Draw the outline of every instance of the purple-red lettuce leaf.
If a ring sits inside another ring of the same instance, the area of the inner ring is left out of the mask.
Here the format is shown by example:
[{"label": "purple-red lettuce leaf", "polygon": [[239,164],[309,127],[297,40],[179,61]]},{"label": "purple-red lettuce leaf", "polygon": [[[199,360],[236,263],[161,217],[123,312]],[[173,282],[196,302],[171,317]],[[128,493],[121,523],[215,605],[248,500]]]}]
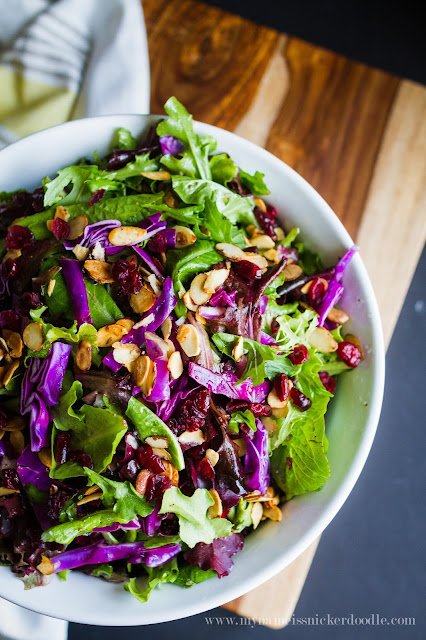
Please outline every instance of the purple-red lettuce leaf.
[{"label": "purple-red lettuce leaf", "polygon": [[210,569],[214,570],[218,573],[218,577],[221,578],[229,574],[233,566],[232,556],[241,551],[244,543],[244,538],[241,534],[233,533],[230,536],[214,540],[211,544],[199,543],[192,549],[184,553],[185,560],[191,564],[199,566],[202,570],[206,571]]}]

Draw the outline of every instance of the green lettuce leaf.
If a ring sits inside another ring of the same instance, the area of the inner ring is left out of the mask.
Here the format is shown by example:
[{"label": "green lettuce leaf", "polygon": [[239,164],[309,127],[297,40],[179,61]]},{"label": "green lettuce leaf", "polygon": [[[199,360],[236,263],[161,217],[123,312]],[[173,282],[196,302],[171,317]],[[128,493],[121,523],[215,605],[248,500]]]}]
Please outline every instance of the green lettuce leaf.
[{"label": "green lettuce leaf", "polygon": [[68,521],[50,528],[42,534],[42,540],[46,542],[55,542],[66,545],[71,543],[78,536],[90,533],[96,528],[108,526],[117,522],[125,524],[132,519],[123,519],[112,509],[105,509],[72,521]]},{"label": "green lettuce leaf", "polygon": [[[86,184],[86,181],[95,178],[99,172],[97,165],[81,165],[79,166],[70,166],[58,171],[57,177],[52,180],[44,182],[45,191],[44,202],[44,207],[50,207],[59,203],[62,205],[73,204],[77,202],[89,202],[91,193]],[[68,194],[63,190],[70,185],[73,185]]]},{"label": "green lettuce leaf", "polygon": [[211,569],[207,570],[202,570],[200,567],[188,564],[179,567],[179,572],[174,583],[179,586],[186,588],[188,588],[212,578],[217,577],[217,572]]},{"label": "green lettuce leaf", "polygon": [[[140,603],[146,603],[154,589],[161,584],[168,583],[174,583],[178,576],[179,570],[176,558],[173,559],[158,567],[153,568],[145,566],[145,569],[149,577],[144,581],[142,579],[132,578],[124,585],[124,589],[133,595]],[[142,584],[145,588],[141,588]]]},{"label": "green lettuce leaf", "polygon": [[113,143],[113,147],[117,149],[127,150],[131,150],[136,149],[137,145],[137,141],[132,135],[130,131],[125,128],[120,127],[116,129]]},{"label": "green lettuce leaf", "polygon": [[257,171],[256,171],[254,175],[250,175],[250,174],[241,169],[240,170],[240,179],[242,184],[255,196],[261,196],[269,194],[269,190],[265,184],[263,179],[265,175]]},{"label": "green lettuce leaf", "polygon": [[312,275],[321,271],[323,267],[319,254],[310,251],[301,241],[295,245],[299,255],[298,258],[298,264],[306,275]]},{"label": "green lettuce leaf", "polygon": [[232,528],[233,532],[240,533],[246,528],[253,525],[251,514],[252,508],[253,505],[242,498],[241,498],[237,505],[230,510],[227,517],[232,523]]},{"label": "green lettuce leaf", "polygon": [[232,525],[226,518],[210,518],[207,514],[207,509],[215,503],[207,489],[197,489],[191,497],[186,496],[176,487],[171,487],[164,492],[160,511],[159,514],[170,513],[174,513],[178,516],[179,522],[179,534],[183,542],[184,542],[192,549],[198,542],[211,543],[214,539],[227,536],[231,534]]},{"label": "green lettuce leaf", "polygon": [[252,431],[256,431],[256,425],[254,416],[252,412],[248,409],[243,412],[242,411],[238,411],[232,414],[228,425],[228,429],[238,434],[240,422],[246,424]]},{"label": "green lettuce leaf", "polygon": [[167,450],[170,454],[174,465],[178,470],[182,470],[185,466],[185,462],[180,444],[176,436],[160,418],[147,407],[134,397],[131,397],[126,411],[126,415],[134,424],[138,430],[140,436],[143,441],[150,436],[164,436],[169,440],[169,444]]},{"label": "green lettuce leaf", "polygon": [[195,231],[196,235],[204,239],[210,239],[217,243],[223,242],[233,244],[242,248],[247,246],[245,234],[237,226],[232,224],[219,210],[216,204],[213,200],[209,198],[205,200],[203,216],[203,226],[211,233],[208,236],[201,232],[198,224]]},{"label": "green lettuce leaf", "polygon": [[225,186],[230,181],[238,174],[238,167],[226,153],[221,154],[212,156],[210,159],[210,165],[212,180]]}]

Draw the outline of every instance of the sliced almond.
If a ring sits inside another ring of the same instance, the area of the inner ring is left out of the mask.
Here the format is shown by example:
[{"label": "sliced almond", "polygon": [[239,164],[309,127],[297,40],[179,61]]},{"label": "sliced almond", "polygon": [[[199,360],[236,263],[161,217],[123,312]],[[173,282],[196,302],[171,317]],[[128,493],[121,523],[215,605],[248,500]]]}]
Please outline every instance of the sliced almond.
[{"label": "sliced almond", "polygon": [[147,316],[138,322],[134,325],[133,329],[138,329],[138,328],[147,326],[151,324],[155,318],[154,313],[153,315],[152,313]]},{"label": "sliced almond", "polygon": [[251,511],[251,517],[253,525],[253,529],[257,528],[262,518],[263,514],[263,508],[261,503],[259,502],[255,502],[252,504]]},{"label": "sliced almond", "polygon": [[183,296],[183,301],[185,305],[190,311],[197,312],[198,306],[199,305],[196,305],[192,299],[189,291],[187,291]]},{"label": "sliced almond", "polygon": [[27,422],[24,417],[20,416],[12,416],[7,420],[7,424],[2,427],[5,431],[13,432],[16,431],[21,431],[27,426]]},{"label": "sliced almond", "polygon": [[252,238],[259,235],[263,235],[263,231],[254,225],[251,224],[246,227],[246,231],[250,238]]},{"label": "sliced almond", "polygon": [[201,351],[199,339],[198,334],[194,327],[188,324],[184,324],[179,327],[177,333],[176,337],[186,355],[189,357],[193,357],[199,355]]},{"label": "sliced almond", "polygon": [[143,285],[142,289],[136,294],[131,294],[130,299],[130,304],[135,313],[142,314],[152,308],[157,299],[153,291],[147,286]]},{"label": "sliced almond", "polygon": [[11,249],[6,252],[6,253],[3,258],[2,262],[4,262],[9,259],[14,259],[14,260],[18,258],[22,255],[22,253],[21,249]]},{"label": "sliced almond", "polygon": [[165,471],[159,475],[165,475],[170,478],[171,481],[173,486],[178,486],[179,480],[179,474],[175,466],[170,462],[166,460],[163,460],[163,464],[165,467]]},{"label": "sliced almond", "polygon": [[121,326],[125,331],[125,333],[127,333],[133,328],[134,324],[135,324],[133,320],[129,318],[121,318],[116,321],[115,324]]},{"label": "sliced almond", "polygon": [[183,371],[183,364],[180,352],[175,350],[169,357],[167,367],[170,373],[172,380],[176,380],[182,375]]},{"label": "sliced almond", "polygon": [[99,489],[98,485],[94,484],[85,490],[84,495],[90,495],[99,491]]},{"label": "sliced almond", "polygon": [[274,228],[275,236],[276,234],[277,241],[280,241],[284,239],[285,238],[285,234],[283,229],[280,227],[278,226]]},{"label": "sliced almond", "polygon": [[302,273],[302,270],[300,266],[292,263],[293,264],[287,264],[283,272],[286,281],[289,281],[297,279]]},{"label": "sliced almond", "polygon": [[209,460],[210,464],[214,467],[216,465],[219,460],[219,456],[218,452],[212,449],[207,449],[205,455],[206,459]]},{"label": "sliced almond", "polygon": [[[314,280],[310,280],[301,287],[301,292],[306,295],[309,291],[311,287]],[[326,292],[328,288],[328,283],[324,278],[320,278],[320,279],[324,286],[325,290]]]},{"label": "sliced almond", "polygon": [[266,495],[271,498],[273,498],[276,494],[276,492],[274,488],[275,487],[269,486],[266,492]]},{"label": "sliced almond", "polygon": [[136,359],[132,367],[132,374],[136,384],[140,388],[142,393],[147,397],[149,397],[155,384],[156,372],[156,364],[146,355],[142,355]]},{"label": "sliced almond", "polygon": [[167,358],[168,360],[175,351],[176,351],[174,343],[169,339],[168,339],[164,341],[166,345],[167,349],[167,354],[166,352]]},{"label": "sliced almond", "polygon": [[146,438],[145,439],[145,443],[154,448],[159,448],[166,449],[169,445],[169,440],[167,437],[159,436],[150,436]]},{"label": "sliced almond", "polygon": [[163,336],[164,340],[166,340],[170,337],[172,330],[172,322],[170,318],[168,317],[161,325],[161,329]]},{"label": "sliced almond", "polygon": [[4,429],[0,429],[0,440],[2,439],[5,434],[5,430]]},{"label": "sliced almond", "polygon": [[251,246],[254,246],[261,250],[266,250],[275,248],[275,243],[271,237],[265,234],[261,234],[255,236],[250,240]]},{"label": "sliced almond", "polygon": [[161,294],[162,290],[158,279],[155,274],[150,274],[146,279],[148,282],[154,293],[157,297]]},{"label": "sliced almond", "polygon": [[207,279],[207,274],[203,273],[199,273],[192,281],[189,290],[190,296],[193,302],[197,305],[202,305],[206,303],[211,298],[211,294],[205,291],[204,286]]},{"label": "sliced almond", "polygon": [[364,361],[364,352],[361,346],[360,342],[356,336],[352,334],[347,334],[344,336],[344,340],[349,342],[355,346],[356,346],[359,351],[361,355],[361,361]]},{"label": "sliced almond", "polygon": [[22,431],[12,431],[10,434],[10,442],[13,448],[20,454],[24,450],[25,446],[25,439]]},{"label": "sliced almond", "polygon": [[102,491],[98,491],[85,496],[76,503],[78,507],[79,506],[95,501],[101,498],[103,494]]},{"label": "sliced almond", "polygon": [[329,353],[333,352],[337,350],[338,344],[329,331],[323,327],[316,327],[310,334],[308,339],[311,346],[323,353]]},{"label": "sliced almond", "polygon": [[244,260],[246,255],[240,248],[234,245],[227,243],[218,243],[215,247],[217,251],[223,255],[227,258],[232,261],[236,261],[236,262]]},{"label": "sliced almond", "polygon": [[220,497],[218,493],[215,489],[209,489],[209,492],[215,503],[209,507],[207,511],[208,515],[213,518],[222,516],[223,510],[222,502]]},{"label": "sliced almond", "polygon": [[179,205],[179,200],[175,194],[171,191],[167,191],[166,195],[164,197],[164,202],[168,207],[173,208],[177,208]]},{"label": "sliced almond", "polygon": [[20,366],[20,362],[19,360],[15,360],[13,361],[12,361],[7,369],[4,374],[2,380],[3,386],[7,386],[12,379],[15,372],[19,367]]},{"label": "sliced almond", "polygon": [[111,347],[114,343],[119,341],[127,333],[126,328],[117,322],[100,328],[97,332],[97,336],[96,345],[99,347]]},{"label": "sliced almond", "polygon": [[128,343],[124,344],[119,342],[117,342],[112,345],[113,347],[113,356],[116,361],[117,362],[123,365],[130,371],[133,363],[137,360],[140,355],[140,350],[137,346],[132,343]]},{"label": "sliced almond", "polygon": [[268,395],[267,400],[268,405],[273,409],[280,409],[284,408],[287,404],[289,400],[288,397],[285,401],[281,401],[276,393],[275,389],[273,388]]},{"label": "sliced almond", "polygon": [[65,221],[69,220],[69,213],[67,209],[63,206],[60,205],[56,207],[54,218],[59,218]]},{"label": "sliced almond", "polygon": [[108,236],[109,241],[115,246],[124,246],[141,243],[146,233],[146,229],[138,227],[128,226],[121,226],[115,228],[111,230]]},{"label": "sliced almond", "polygon": [[263,508],[263,516],[273,521],[278,522],[282,520],[282,513],[280,509],[276,506],[270,507],[266,505],[263,505],[262,510]]},{"label": "sliced almond", "polygon": [[256,196],[253,200],[256,206],[260,208],[263,212],[266,212],[267,210],[266,204],[265,203],[261,198],[257,197]]},{"label": "sliced almond", "polygon": [[278,419],[287,417],[288,412],[288,400],[286,406],[279,408],[272,408],[272,416]]},{"label": "sliced almond", "polygon": [[188,228],[184,226],[178,225],[173,227],[176,232],[176,248],[181,248],[192,244],[196,242],[196,237],[194,233]]},{"label": "sliced almond", "polygon": [[234,358],[236,362],[241,362],[240,361],[244,354],[244,340],[242,336],[240,336],[237,341],[232,351],[232,355]]},{"label": "sliced almond", "polygon": [[82,371],[87,371],[90,369],[92,360],[92,348],[91,343],[86,340],[82,340],[79,344],[76,354],[75,358],[75,362],[78,368]]},{"label": "sliced almond", "polygon": [[207,276],[204,282],[203,287],[204,291],[212,295],[220,286],[222,286],[228,277],[230,272],[228,269],[223,268],[210,271],[206,274]]},{"label": "sliced almond", "polygon": [[79,261],[85,261],[90,252],[89,248],[81,246],[82,245],[77,244],[72,250],[75,256]]},{"label": "sliced almond", "polygon": [[267,260],[274,263],[274,264],[278,264],[281,260],[281,255],[278,250],[274,249],[270,249],[266,251],[265,250],[264,256]]},{"label": "sliced almond", "polygon": [[4,497],[20,493],[21,492],[17,489],[9,488],[1,486],[0,489],[0,497]]},{"label": "sliced almond", "polygon": [[204,434],[201,429],[198,429],[194,431],[185,431],[180,435],[179,435],[178,439],[181,444],[202,444],[205,442],[205,438]]},{"label": "sliced almond", "polygon": [[266,430],[271,433],[277,430],[278,426],[276,421],[269,417],[262,417],[261,420]]},{"label": "sliced almond", "polygon": [[168,449],[153,447],[152,448],[153,453],[159,457],[163,460],[170,461],[171,463],[172,458],[170,454],[167,450]]},{"label": "sliced almond", "polygon": [[146,490],[148,481],[153,474],[148,470],[144,469],[139,472],[139,473],[136,479],[135,488],[138,494],[143,495],[145,495]]},{"label": "sliced almond", "polygon": [[158,181],[170,180],[170,173],[166,171],[156,171],[154,172],[141,172],[142,176],[151,180],[160,180]]},{"label": "sliced almond", "polygon": [[52,295],[54,289],[56,284],[56,280],[55,279],[51,279],[53,280],[50,280],[49,284],[48,284],[46,292],[49,297]]},{"label": "sliced almond", "polygon": [[78,238],[83,234],[84,230],[88,223],[88,219],[86,215],[78,215],[69,223],[70,231],[69,235],[67,240],[74,240]]},{"label": "sliced almond", "polygon": [[92,255],[93,259],[103,261],[105,261],[105,255],[106,255],[104,247],[103,248],[101,244],[98,240],[98,242],[96,242],[94,247],[92,250]]},{"label": "sliced almond", "polygon": [[101,284],[112,283],[114,282],[114,278],[112,276],[112,264],[103,261],[97,260],[86,260],[84,263],[84,267],[87,271],[93,280]]},{"label": "sliced almond", "polygon": [[34,351],[40,351],[44,344],[44,334],[42,324],[38,322],[33,322],[26,326],[23,332],[23,341],[26,346],[30,349]]},{"label": "sliced almond", "polygon": [[200,313],[199,309],[203,307],[198,307],[196,311],[195,312],[195,318],[198,323],[202,325],[207,325],[207,321]]},{"label": "sliced almond", "polygon": [[42,556],[42,562],[37,565],[37,570],[44,575],[50,575],[54,573],[54,566],[49,558],[43,555]]},{"label": "sliced almond", "polygon": [[343,324],[349,320],[350,318],[348,314],[342,310],[336,308],[332,308],[328,314],[327,319],[338,324]]},{"label": "sliced almond", "polygon": [[237,438],[233,440],[233,443],[237,446],[238,452],[238,456],[241,457],[246,455],[247,451],[247,445],[246,441],[242,438]]}]

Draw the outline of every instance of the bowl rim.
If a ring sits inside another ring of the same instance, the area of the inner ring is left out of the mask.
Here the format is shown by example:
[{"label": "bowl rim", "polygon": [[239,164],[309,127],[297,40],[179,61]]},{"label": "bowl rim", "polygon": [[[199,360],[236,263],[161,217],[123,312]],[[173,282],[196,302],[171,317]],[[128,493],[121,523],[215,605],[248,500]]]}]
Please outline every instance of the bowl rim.
[{"label": "bowl rim", "polygon": [[[105,622],[95,620],[84,615],[67,614],[67,620],[79,623],[118,626],[146,625],[180,619],[204,612],[242,596],[272,578],[289,565],[313,543],[336,515],[350,494],[363,468],[372,445],[377,428],[383,399],[385,374],[385,352],[382,326],[378,306],[369,276],[359,254],[352,258],[357,277],[366,291],[365,301],[370,311],[369,317],[372,336],[372,346],[375,356],[373,362],[373,388],[367,416],[364,420],[364,432],[350,466],[334,496],[330,499],[315,522],[299,539],[291,548],[248,579],[243,582],[224,589],[226,596],[221,595],[222,589],[199,600],[194,598],[180,614],[172,617],[149,615],[149,611],[141,609],[141,619],[126,624],[126,620],[109,619]],[[313,201],[316,206],[322,210],[328,224],[334,229],[342,246],[348,249],[354,244],[343,224],[325,200],[309,182],[283,161],[262,147],[234,133],[216,126],[194,120],[195,129],[201,132],[216,137],[218,131],[222,139],[220,144],[226,145],[226,140],[236,140],[246,148],[250,153],[266,157],[279,171],[286,173],[288,178]],[[134,119],[136,124],[141,124],[145,119],[154,121],[164,119],[165,115],[151,114],[121,113],[87,117],[52,126],[24,137],[0,150],[0,160],[11,148],[19,150],[20,146],[25,147],[29,140],[36,142],[48,131],[59,129],[72,129],[87,121],[114,121],[118,122],[119,118]],[[60,616],[46,597],[44,606],[32,605],[24,600],[25,591],[20,595],[13,596],[0,590],[0,596],[27,609],[56,618]]]}]

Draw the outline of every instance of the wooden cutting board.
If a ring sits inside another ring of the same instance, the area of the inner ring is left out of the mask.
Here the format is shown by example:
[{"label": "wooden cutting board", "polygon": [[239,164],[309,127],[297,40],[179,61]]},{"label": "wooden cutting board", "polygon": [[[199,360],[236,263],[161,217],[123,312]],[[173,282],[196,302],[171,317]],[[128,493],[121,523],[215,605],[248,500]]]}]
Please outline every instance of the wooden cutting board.
[{"label": "wooden cutting board", "polygon": [[[151,69],[151,113],[163,113],[163,104],[171,94],[184,103],[196,119],[233,131],[270,151],[292,167],[317,189],[337,214],[359,246],[374,286],[381,312],[386,344],[390,339],[425,240],[426,230],[426,89],[419,85],[368,67],[297,39],[192,0],[144,0],[143,4],[148,34]],[[268,582],[225,606],[237,614],[268,622],[269,626],[281,628],[292,615],[318,544],[318,539],[292,564]]]}]

